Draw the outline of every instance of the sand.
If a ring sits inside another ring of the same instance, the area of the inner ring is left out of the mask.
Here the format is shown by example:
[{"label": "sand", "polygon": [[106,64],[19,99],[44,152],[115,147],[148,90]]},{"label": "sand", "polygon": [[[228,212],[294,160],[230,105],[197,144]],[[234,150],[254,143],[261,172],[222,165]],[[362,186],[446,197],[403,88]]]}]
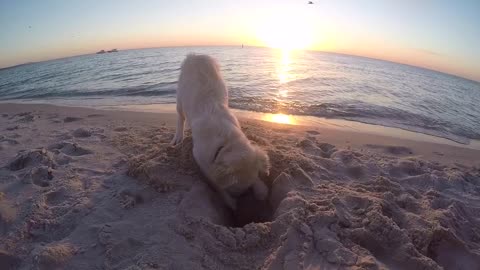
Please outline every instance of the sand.
[{"label": "sand", "polygon": [[108,111],[39,105],[0,104],[0,269],[378,269],[480,269],[480,151],[459,146],[410,140],[360,132],[341,131],[325,126],[294,126],[241,118],[242,128],[249,139],[267,151],[272,162],[271,175],[264,179],[270,187],[269,201],[259,202],[249,192],[240,198],[238,211],[231,213],[203,180],[191,156],[192,142],[188,135],[183,143],[175,147],[168,145],[174,133],[175,115],[170,113],[151,113]]}]

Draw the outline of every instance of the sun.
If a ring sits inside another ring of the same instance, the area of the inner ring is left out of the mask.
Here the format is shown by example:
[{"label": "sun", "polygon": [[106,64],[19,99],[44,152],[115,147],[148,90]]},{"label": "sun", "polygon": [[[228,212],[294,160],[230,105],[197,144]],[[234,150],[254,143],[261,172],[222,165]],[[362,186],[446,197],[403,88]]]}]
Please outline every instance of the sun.
[{"label": "sun", "polygon": [[261,42],[268,47],[286,50],[308,49],[312,45],[313,33],[311,25],[307,20],[301,18],[289,18],[281,16],[271,18],[261,24],[258,28],[258,36]]}]

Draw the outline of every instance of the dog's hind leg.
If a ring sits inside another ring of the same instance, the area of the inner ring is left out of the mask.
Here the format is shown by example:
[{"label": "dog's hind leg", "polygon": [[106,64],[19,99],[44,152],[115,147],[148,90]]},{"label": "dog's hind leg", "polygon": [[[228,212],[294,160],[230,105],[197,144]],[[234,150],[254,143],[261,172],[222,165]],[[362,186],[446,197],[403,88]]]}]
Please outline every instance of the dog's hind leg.
[{"label": "dog's hind leg", "polygon": [[177,113],[178,111],[177,118],[177,123],[175,136],[171,142],[172,145],[175,145],[179,143],[183,140],[184,133],[184,129],[185,117],[181,107],[177,104]]}]

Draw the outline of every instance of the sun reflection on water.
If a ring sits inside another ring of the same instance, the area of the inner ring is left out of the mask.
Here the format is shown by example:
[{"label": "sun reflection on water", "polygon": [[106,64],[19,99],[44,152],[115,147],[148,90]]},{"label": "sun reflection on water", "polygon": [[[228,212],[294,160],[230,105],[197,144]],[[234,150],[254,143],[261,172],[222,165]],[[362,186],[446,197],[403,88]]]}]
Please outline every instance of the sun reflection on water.
[{"label": "sun reflection on water", "polygon": [[294,120],[292,116],[286,115],[280,112],[282,107],[284,107],[288,104],[289,92],[289,87],[288,82],[294,79],[291,72],[291,51],[288,49],[283,49],[278,51],[279,53],[277,57],[276,66],[276,72],[278,79],[278,84],[276,92],[276,96],[275,100],[277,103],[277,107],[279,113],[273,114],[267,114],[264,120],[271,122],[286,124],[294,124]]},{"label": "sun reflection on water", "polygon": [[279,64],[278,68],[278,76],[280,84],[283,84],[288,82],[291,80],[291,76],[290,72],[291,68],[290,66],[291,62],[290,57],[290,50],[284,49],[281,52]]}]

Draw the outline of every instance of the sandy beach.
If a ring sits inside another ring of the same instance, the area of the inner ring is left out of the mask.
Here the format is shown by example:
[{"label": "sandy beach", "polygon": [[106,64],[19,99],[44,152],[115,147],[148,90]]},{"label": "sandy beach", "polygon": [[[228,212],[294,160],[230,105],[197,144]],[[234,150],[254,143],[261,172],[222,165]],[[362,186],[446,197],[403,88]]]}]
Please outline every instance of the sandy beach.
[{"label": "sandy beach", "polygon": [[175,113],[159,113],[97,110],[61,106],[0,103],[0,269],[314,269],[480,269],[480,150],[441,141],[415,140],[399,136],[340,129],[328,124],[294,125],[272,123],[250,118],[240,117],[243,130],[249,139],[267,152],[272,164],[271,174],[264,180],[270,187],[269,201],[256,201],[249,192],[239,199],[239,209],[232,214],[202,179],[191,154],[192,142],[188,135],[180,145],[173,147],[169,144],[175,129]]}]

